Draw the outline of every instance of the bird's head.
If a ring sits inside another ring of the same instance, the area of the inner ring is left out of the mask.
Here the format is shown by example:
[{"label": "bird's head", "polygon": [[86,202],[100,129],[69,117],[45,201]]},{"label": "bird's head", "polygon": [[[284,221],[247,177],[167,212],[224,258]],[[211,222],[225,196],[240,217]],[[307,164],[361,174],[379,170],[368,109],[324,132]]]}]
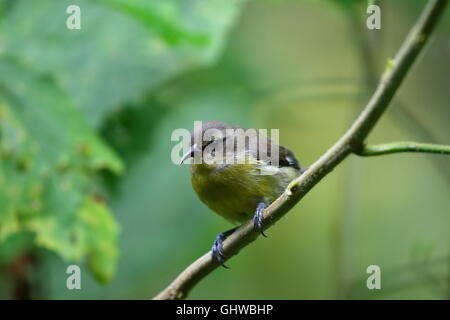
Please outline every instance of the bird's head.
[{"label": "bird's head", "polygon": [[213,158],[218,150],[223,150],[224,146],[226,145],[227,139],[235,134],[235,129],[242,128],[228,123],[217,121],[209,121],[195,127],[191,134],[190,145],[188,151],[183,156],[179,164],[190,158],[194,158],[194,163],[202,163],[206,160]]}]

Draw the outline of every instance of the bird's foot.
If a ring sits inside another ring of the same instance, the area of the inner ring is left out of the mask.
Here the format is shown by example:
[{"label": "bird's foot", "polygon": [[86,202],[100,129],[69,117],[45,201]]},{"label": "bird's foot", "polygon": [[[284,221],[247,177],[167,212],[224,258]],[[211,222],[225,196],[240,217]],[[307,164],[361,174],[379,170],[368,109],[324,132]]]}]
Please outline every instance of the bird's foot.
[{"label": "bird's foot", "polygon": [[254,227],[257,228],[264,237],[267,237],[265,233],[263,231],[264,227],[263,216],[264,209],[268,206],[263,202],[259,202],[257,206],[254,217],[253,218]]},{"label": "bird's foot", "polygon": [[223,241],[237,229],[237,227],[234,228],[229,230],[228,230],[217,235],[211,249],[212,259],[217,261],[220,265],[227,269],[229,269],[229,267],[224,264],[223,243]]}]

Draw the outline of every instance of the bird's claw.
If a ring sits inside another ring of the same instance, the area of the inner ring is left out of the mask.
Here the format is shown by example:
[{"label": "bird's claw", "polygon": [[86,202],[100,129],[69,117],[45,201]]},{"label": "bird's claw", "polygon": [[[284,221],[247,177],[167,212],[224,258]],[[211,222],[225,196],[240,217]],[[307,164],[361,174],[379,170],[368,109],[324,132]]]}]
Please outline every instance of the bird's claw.
[{"label": "bird's claw", "polygon": [[[223,252],[223,241],[238,228],[234,228],[227,231],[221,233],[217,235],[211,248],[212,259],[218,262],[218,264],[222,266],[227,269],[230,268],[224,264],[225,256]],[[263,232],[264,228],[263,214],[264,210],[267,206],[264,202],[260,202],[257,206],[253,220],[254,227],[257,228],[264,237],[268,236]]]},{"label": "bird's claw", "polygon": [[212,256],[213,260],[216,260],[219,264],[220,265],[227,269],[229,269],[230,268],[223,263],[224,259],[223,251],[223,247],[222,245],[225,238],[224,238],[222,233],[221,232],[216,238],[212,246],[211,251]]},{"label": "bird's claw", "polygon": [[229,267],[224,264],[224,261],[225,257],[223,251],[223,241],[237,229],[238,228],[235,228],[228,230],[217,235],[215,239],[211,249],[212,259],[217,261],[219,265],[227,269],[229,269]]},{"label": "bird's claw", "polygon": [[263,214],[264,210],[267,206],[264,202],[260,202],[257,206],[253,220],[254,227],[257,228],[264,237],[268,237],[267,236],[263,231],[264,227]]}]

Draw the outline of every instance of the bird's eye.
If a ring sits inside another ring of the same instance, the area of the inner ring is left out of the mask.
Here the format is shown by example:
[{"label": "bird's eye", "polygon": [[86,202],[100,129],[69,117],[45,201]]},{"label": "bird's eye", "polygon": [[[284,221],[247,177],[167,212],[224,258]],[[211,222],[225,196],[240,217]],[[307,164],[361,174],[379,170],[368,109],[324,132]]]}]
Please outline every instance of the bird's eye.
[{"label": "bird's eye", "polygon": [[202,150],[203,150],[210,144],[215,140],[213,139],[209,139],[211,140],[203,141],[202,146]]}]

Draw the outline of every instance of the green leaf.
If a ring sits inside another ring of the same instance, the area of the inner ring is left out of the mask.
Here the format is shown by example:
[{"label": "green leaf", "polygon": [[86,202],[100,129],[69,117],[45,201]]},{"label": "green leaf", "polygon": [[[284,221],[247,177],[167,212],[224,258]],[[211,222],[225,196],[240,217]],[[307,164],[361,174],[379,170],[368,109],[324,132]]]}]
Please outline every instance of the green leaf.
[{"label": "green leaf", "polygon": [[40,246],[56,252],[66,260],[78,262],[86,258],[90,269],[96,279],[102,283],[106,283],[110,281],[115,274],[118,255],[117,247],[116,247],[118,231],[118,226],[105,204],[101,201],[92,197],[88,197],[76,213],[76,216],[69,222],[57,219],[52,216],[34,219],[29,224],[29,229],[37,233],[36,243]]},{"label": "green leaf", "polygon": [[99,0],[95,1],[79,0],[76,4],[81,8],[81,30],[70,30],[66,28],[66,8],[73,4],[73,0],[43,0],[37,1],[15,0],[15,4],[4,18],[0,28],[0,55],[11,57],[37,72],[50,75],[61,88],[82,111],[88,122],[98,128],[109,114],[121,108],[125,103],[138,99],[145,93],[152,92],[172,78],[188,70],[214,62],[222,48],[227,34],[238,13],[243,1],[239,0],[169,0],[165,1],[129,0]]},{"label": "green leaf", "polygon": [[[95,202],[92,197],[96,192],[93,178],[98,170],[105,169],[119,174],[123,169],[121,161],[111,149],[101,141],[87,124],[81,114],[65,96],[50,77],[39,76],[11,60],[0,60],[0,248],[7,244],[11,237],[26,231],[32,232],[35,236],[33,242],[35,246],[46,248],[55,252],[67,261],[79,262],[88,257],[91,268],[98,279],[104,282],[111,278],[115,269],[117,232],[114,220],[104,204]],[[92,214],[91,220],[86,216]]]},{"label": "green leaf", "polygon": [[172,1],[156,2],[137,0],[97,0],[98,2],[116,9],[122,12],[130,15],[137,21],[141,22],[150,30],[154,31],[170,45],[177,45],[183,43],[198,45],[207,45],[209,41],[209,35],[204,32],[195,32],[186,29],[179,24],[180,18],[179,11],[180,7],[177,3]]},{"label": "green leaf", "polygon": [[[116,153],[97,136],[94,128],[100,128],[111,115],[124,106],[138,104],[142,96],[148,97],[168,81],[186,71],[215,62],[221,51],[228,33],[244,1],[236,0],[176,0],[158,1],[136,0],[78,0],[76,4],[81,8],[81,30],[66,29],[66,7],[74,4],[72,0],[45,0],[37,1],[15,0],[0,3],[0,160],[0,259],[9,259],[10,255],[2,255],[2,251],[23,233],[28,235],[22,247],[31,250],[41,247],[54,252],[65,261],[78,262],[86,261],[96,278],[103,283],[109,281],[115,272],[117,256],[117,227],[100,191],[99,171],[120,174],[123,170],[123,163]],[[142,128],[147,128],[149,122],[142,122]],[[131,141],[135,148],[143,145]],[[151,114],[160,113],[153,109]]]},{"label": "green leaf", "polygon": [[116,269],[116,261],[118,256],[118,252],[115,243],[117,242],[118,226],[104,203],[95,199],[88,199],[80,212],[79,236],[83,240],[88,259],[88,264],[96,279],[102,283],[106,283],[110,281],[115,273]]}]

